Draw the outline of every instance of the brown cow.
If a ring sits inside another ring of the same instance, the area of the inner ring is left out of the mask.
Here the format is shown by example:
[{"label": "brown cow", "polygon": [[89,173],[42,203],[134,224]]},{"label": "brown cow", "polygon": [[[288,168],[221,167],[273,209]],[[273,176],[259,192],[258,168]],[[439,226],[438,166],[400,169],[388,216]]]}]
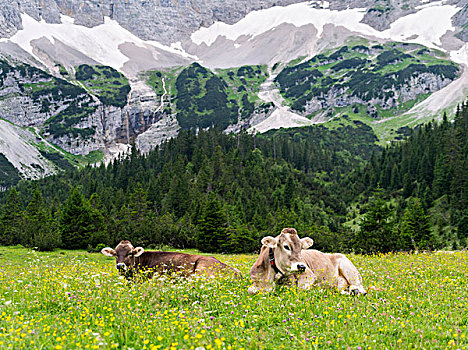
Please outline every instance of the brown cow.
[{"label": "brown cow", "polygon": [[348,258],[341,254],[326,254],[316,250],[305,250],[314,244],[310,237],[299,239],[296,229],[286,227],[276,238],[269,236],[262,239],[262,247],[259,257],[251,269],[250,274],[253,284],[249,289],[249,294],[254,294],[260,291],[268,292],[272,290],[276,282],[297,283],[298,287],[308,289],[313,285],[327,285],[332,286],[345,293],[367,294],[362,284],[362,278],[356,268]]},{"label": "brown cow", "polygon": [[104,255],[116,258],[116,266],[120,273],[128,278],[134,276],[134,272],[141,271],[154,271],[160,273],[175,273],[186,276],[192,274],[204,274],[213,275],[218,272],[225,271],[233,272],[236,276],[240,275],[240,271],[221,262],[215,258],[197,255],[193,255],[175,252],[153,251],[146,251],[141,247],[134,248],[129,240],[122,240],[117,246],[115,250],[109,247],[103,248],[101,251]]}]

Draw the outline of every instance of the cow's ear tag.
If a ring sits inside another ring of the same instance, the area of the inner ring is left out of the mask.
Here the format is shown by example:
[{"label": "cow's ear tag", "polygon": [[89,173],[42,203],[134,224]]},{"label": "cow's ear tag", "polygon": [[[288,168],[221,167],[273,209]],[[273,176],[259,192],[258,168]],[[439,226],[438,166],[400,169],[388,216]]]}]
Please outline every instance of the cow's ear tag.
[{"label": "cow's ear tag", "polygon": [[266,236],[268,237],[264,237],[261,241],[262,244],[266,246],[271,248],[275,248],[277,246],[277,242],[275,238],[270,236]]},{"label": "cow's ear tag", "polygon": [[138,257],[143,254],[144,250],[145,249],[141,247],[137,247],[135,248],[134,248],[133,252],[135,257]]},{"label": "cow's ear tag", "polygon": [[105,256],[114,257],[116,253],[115,250],[109,247],[108,247],[101,249],[101,253],[105,255]]},{"label": "cow's ear tag", "polygon": [[302,247],[302,249],[307,249],[312,246],[314,242],[313,239],[312,239],[308,237],[305,237],[301,239]]}]

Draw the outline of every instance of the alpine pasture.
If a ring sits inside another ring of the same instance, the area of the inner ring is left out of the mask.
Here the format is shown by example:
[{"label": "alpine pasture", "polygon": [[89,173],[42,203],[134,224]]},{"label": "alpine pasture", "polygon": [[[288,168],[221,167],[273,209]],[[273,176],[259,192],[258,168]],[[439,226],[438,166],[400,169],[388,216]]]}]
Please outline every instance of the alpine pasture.
[{"label": "alpine pasture", "polygon": [[241,280],[224,277],[215,278],[199,277],[161,277],[135,283],[128,282],[117,274],[114,259],[81,251],[57,251],[50,253],[40,253],[20,247],[1,247],[0,253],[0,349],[244,349],[409,349],[413,348],[436,349],[450,348],[465,349],[467,345],[468,303],[467,279],[468,273],[468,252],[413,254],[396,254],[365,256],[348,255],[361,273],[370,294],[357,297],[343,295],[332,290],[316,288],[306,291],[280,286],[272,293],[249,296],[247,290],[251,283],[248,273],[256,259],[256,255],[216,255],[220,260],[240,269],[244,275]]}]

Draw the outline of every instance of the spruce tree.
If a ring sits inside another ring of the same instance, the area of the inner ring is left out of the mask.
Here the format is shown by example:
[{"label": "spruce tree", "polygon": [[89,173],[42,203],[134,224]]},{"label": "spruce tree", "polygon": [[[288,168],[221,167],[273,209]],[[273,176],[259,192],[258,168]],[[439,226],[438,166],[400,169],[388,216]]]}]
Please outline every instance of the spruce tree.
[{"label": "spruce tree", "polygon": [[35,188],[31,199],[24,213],[23,220],[23,245],[37,248],[38,250],[45,251],[50,251],[56,248],[60,245],[60,236],[53,223],[50,214],[44,206],[42,195],[38,188]]},{"label": "spruce tree", "polygon": [[382,252],[388,252],[395,248],[395,244],[393,230],[392,212],[387,203],[383,198],[382,189],[378,188],[374,193],[367,206],[367,210],[361,223],[360,228],[355,237],[355,245],[357,249],[365,253]]},{"label": "spruce tree", "polygon": [[196,240],[197,248],[204,252],[222,252],[225,243],[227,238],[226,217],[220,202],[212,194],[203,209],[200,221],[198,225],[198,232]]},{"label": "spruce tree", "polygon": [[284,193],[283,202],[285,207],[289,209],[291,208],[293,202],[295,189],[294,179],[291,177],[289,177],[284,187]]},{"label": "spruce tree", "polygon": [[92,232],[89,244],[93,249],[99,244],[109,244],[109,238],[107,232],[107,224],[106,220],[104,216],[105,209],[102,204],[100,196],[96,193],[93,193],[89,201],[90,206],[91,210],[91,219],[93,223],[94,231]]},{"label": "spruce tree", "polygon": [[413,199],[409,204],[403,216],[399,232],[399,241],[400,249],[406,250],[415,249],[413,250],[426,249],[433,249],[436,244],[436,239],[431,231],[431,227],[428,214],[426,215],[420,201],[417,199]]},{"label": "spruce tree", "polygon": [[94,223],[92,212],[92,209],[88,201],[85,200],[81,192],[78,188],[73,188],[70,192],[69,196],[66,201],[60,219],[60,228],[62,243],[63,247],[69,249],[83,249],[87,247],[90,241],[91,236],[96,230]]},{"label": "spruce tree", "polygon": [[12,188],[9,193],[5,204],[2,209],[0,216],[0,244],[3,245],[20,244],[20,234],[21,230],[20,225],[22,212],[20,203],[19,199],[19,195],[16,189]]}]

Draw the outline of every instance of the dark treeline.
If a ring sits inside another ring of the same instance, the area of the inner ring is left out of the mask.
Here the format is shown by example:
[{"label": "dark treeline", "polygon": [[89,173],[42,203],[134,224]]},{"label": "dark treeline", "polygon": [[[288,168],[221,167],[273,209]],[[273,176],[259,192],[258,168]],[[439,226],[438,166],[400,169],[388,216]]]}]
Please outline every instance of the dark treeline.
[{"label": "dark treeline", "polygon": [[98,249],[102,244],[111,245],[128,238],[136,245],[152,248],[167,245],[175,247],[193,247],[212,252],[247,252],[259,249],[259,239],[265,235],[275,235],[284,227],[295,227],[302,236],[309,235],[315,240],[314,248],[330,251],[354,250],[364,252],[466,247],[468,232],[467,190],[468,150],[468,105],[464,104],[457,112],[453,124],[445,118],[440,124],[430,123],[415,130],[406,141],[395,143],[382,150],[375,144],[377,140],[371,128],[359,122],[347,123],[334,131],[320,126],[270,132],[259,137],[244,133],[227,135],[214,129],[199,132],[185,131],[144,156],[133,149],[132,153],[107,165],[69,171],[37,181],[22,181],[14,188],[1,195],[2,207],[0,214],[0,245],[19,244],[44,250],[56,247]]},{"label": "dark treeline", "polygon": [[[365,230],[362,226],[355,245],[366,251],[376,251],[445,248],[460,248],[468,246],[468,102],[458,108],[453,123],[444,116],[442,123],[429,123],[414,130],[405,142],[396,143],[387,148],[378,156],[373,156],[365,167],[351,176],[343,187],[347,189],[348,201],[360,197],[362,203],[378,187],[368,205],[360,208],[368,212],[364,217],[363,223],[373,219],[379,228],[372,227]],[[376,232],[381,232],[378,239]],[[383,224],[378,226],[377,220]]]},{"label": "dark treeline", "polygon": [[[163,245],[178,247],[197,247],[205,251],[245,252],[257,249],[260,237],[269,234],[274,235],[286,226],[294,226],[303,234],[315,235],[318,246],[332,248],[343,243],[339,234],[346,216],[346,206],[339,193],[332,191],[327,179],[340,177],[336,169],[357,167],[367,156],[369,149],[379,150],[377,146],[367,145],[376,141],[373,131],[361,122],[332,131],[322,127],[307,128],[258,137],[247,134],[227,135],[215,130],[203,131],[196,135],[190,131],[182,131],[177,138],[171,140],[144,156],[133,149],[131,154],[106,166],[88,167],[80,171],[70,171],[34,182],[22,182],[12,191],[4,195],[4,205],[0,219],[1,229],[0,244],[21,244],[46,249],[58,246],[69,248],[94,248],[100,244],[115,244],[121,239],[129,239],[135,244],[151,247]],[[36,233],[33,228],[45,227]],[[32,230],[24,229],[28,224]]]}]

